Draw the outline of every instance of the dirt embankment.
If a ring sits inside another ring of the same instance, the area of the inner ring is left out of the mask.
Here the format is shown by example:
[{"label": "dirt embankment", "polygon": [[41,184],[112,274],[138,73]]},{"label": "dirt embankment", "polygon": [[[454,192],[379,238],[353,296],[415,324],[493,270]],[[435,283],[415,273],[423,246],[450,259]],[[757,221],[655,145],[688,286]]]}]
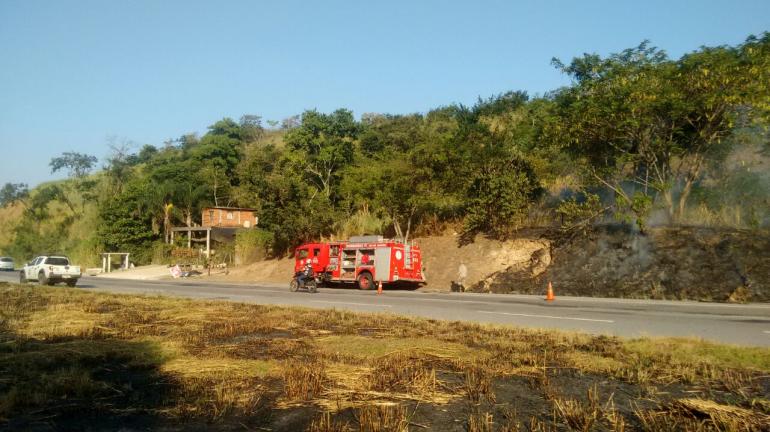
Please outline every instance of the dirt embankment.
[{"label": "dirt embankment", "polygon": [[643,235],[618,227],[602,227],[585,236],[562,242],[553,242],[550,251],[549,263],[543,272],[533,271],[542,267],[543,257],[533,256],[528,266],[512,267],[490,275],[486,279],[471,286],[471,290],[485,292],[541,294],[548,281],[553,282],[557,294],[583,296],[667,299],[685,299],[709,301],[770,301],[770,233],[759,231],[731,230],[704,228],[656,228]]},{"label": "dirt embankment", "polygon": [[[472,244],[458,246],[458,236],[445,236],[416,239],[422,252],[427,283],[423,289],[428,290],[449,291],[454,286],[456,291],[461,286],[469,287],[477,284],[492,275],[512,269],[522,269],[530,267],[534,277],[544,270],[550,262],[550,241],[534,232],[529,232],[518,238],[502,242],[478,236]],[[531,265],[534,258],[537,262]]]}]

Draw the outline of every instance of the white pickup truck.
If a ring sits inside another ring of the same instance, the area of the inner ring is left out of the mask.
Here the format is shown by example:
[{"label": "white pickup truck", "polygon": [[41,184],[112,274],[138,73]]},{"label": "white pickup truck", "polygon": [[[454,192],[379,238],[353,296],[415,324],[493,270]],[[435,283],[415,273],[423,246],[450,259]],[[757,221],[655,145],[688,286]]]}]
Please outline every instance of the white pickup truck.
[{"label": "white pickup truck", "polygon": [[70,287],[74,287],[81,276],[81,271],[79,266],[70,265],[69,259],[64,256],[38,256],[23,267],[20,273],[20,283],[25,283],[29,281],[36,281],[41,285],[54,285],[55,283],[64,282]]}]

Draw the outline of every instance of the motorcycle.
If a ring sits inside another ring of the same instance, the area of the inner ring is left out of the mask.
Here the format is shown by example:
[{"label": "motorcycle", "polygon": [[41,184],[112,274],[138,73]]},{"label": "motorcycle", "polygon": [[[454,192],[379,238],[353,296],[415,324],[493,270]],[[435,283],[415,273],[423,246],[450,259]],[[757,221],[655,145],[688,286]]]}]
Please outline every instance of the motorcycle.
[{"label": "motorcycle", "polygon": [[301,289],[305,289],[311,293],[316,293],[319,285],[322,283],[321,278],[317,275],[310,277],[306,277],[301,285],[298,280],[298,276],[302,274],[302,272],[296,272],[291,282],[289,287],[291,292],[295,292]]}]

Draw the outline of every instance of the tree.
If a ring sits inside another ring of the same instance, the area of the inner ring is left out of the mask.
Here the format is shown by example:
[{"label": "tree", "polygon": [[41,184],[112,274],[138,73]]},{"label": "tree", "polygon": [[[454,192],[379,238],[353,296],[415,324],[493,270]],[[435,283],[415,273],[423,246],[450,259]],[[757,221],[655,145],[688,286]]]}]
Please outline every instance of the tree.
[{"label": "tree", "polygon": [[243,140],[249,142],[256,141],[264,135],[264,128],[262,125],[262,117],[255,115],[243,115],[240,120],[240,126]]},{"label": "tree", "polygon": [[429,187],[425,177],[426,171],[414,166],[411,159],[412,151],[423,142],[423,117],[417,114],[408,116],[375,114],[370,113],[362,115],[362,129],[359,136],[355,166],[346,171],[343,180],[342,193],[351,202],[353,209],[363,209],[364,213],[370,211],[383,221],[391,225],[395,236],[405,241],[409,239],[413,228],[417,226],[431,206],[428,196]]},{"label": "tree", "polygon": [[209,193],[208,186],[199,182],[191,181],[192,182],[178,183],[173,185],[173,198],[181,212],[186,226],[193,226],[193,217],[200,215],[200,211],[204,203],[209,202],[207,198]]},{"label": "tree", "polygon": [[74,205],[65,192],[65,189],[57,185],[51,185],[41,188],[38,192],[37,197],[42,197],[49,202],[53,201],[57,201],[62,203],[67,206],[73,215],[78,214],[74,206]]},{"label": "tree", "polygon": [[[285,140],[292,152],[290,156],[294,166],[308,174],[311,184],[317,189],[317,193],[323,194],[327,199],[331,198],[339,170],[352,162],[354,149],[353,144],[358,132],[358,128],[351,111],[340,109],[330,114],[323,114],[316,111],[306,111],[302,116],[301,124],[287,133]],[[311,200],[317,195],[313,194]]]},{"label": "tree", "polygon": [[110,153],[106,160],[105,171],[108,177],[112,187],[109,193],[113,194],[117,194],[121,193],[125,182],[129,179],[132,173],[132,167],[138,162],[136,156],[129,153],[132,143],[126,140],[118,141],[117,137],[108,137],[108,146],[110,149]]},{"label": "tree", "polygon": [[682,137],[682,150],[675,171],[682,183],[676,214],[682,215],[694,184],[700,177],[707,160],[727,151],[721,147],[729,146],[735,142],[729,139],[738,127],[750,125],[756,121],[767,122],[770,110],[770,35],[766,33],[762,39],[752,37],[739,47],[725,47],[705,48],[685,56],[677,63],[681,78],[678,82],[683,102],[686,107]]},{"label": "tree", "polygon": [[295,115],[286,118],[281,121],[281,129],[286,130],[290,130],[295,128],[299,126],[300,122],[300,117],[299,115]]},{"label": "tree", "polygon": [[200,172],[200,179],[203,180],[206,187],[215,206],[226,205],[231,205],[230,194],[231,187],[230,178],[222,167],[218,164],[207,161],[203,163]]},{"label": "tree", "polygon": [[73,215],[77,214],[73,204],[67,197],[62,187],[56,184],[51,184],[38,188],[35,193],[31,196],[26,212],[31,218],[37,221],[41,221],[48,217],[48,205],[52,202],[61,202],[67,206]]},{"label": "tree", "polygon": [[532,169],[524,160],[513,159],[492,161],[475,175],[467,191],[465,201],[466,208],[461,241],[466,242],[472,242],[477,233],[484,232],[496,238],[503,239],[507,237],[524,224],[531,204],[541,196],[543,191]]},{"label": "tree", "polygon": [[478,116],[494,116],[504,115],[512,112],[525,105],[529,99],[527,93],[523,91],[510,91],[485,99],[479,98],[473,109],[474,114]]},{"label": "tree", "polygon": [[[68,174],[73,180],[71,185],[81,194],[81,211],[84,212],[86,203],[96,199],[97,197],[93,191],[97,183],[95,180],[86,178],[87,174],[91,171],[97,162],[97,158],[93,156],[74,152],[65,152],[59,157],[52,158],[50,164],[53,173],[65,168],[68,170]],[[65,195],[63,189],[59,188],[59,193],[55,199],[59,199],[75,212],[72,204]],[[114,164],[110,164],[113,169],[119,165]],[[117,147],[113,147],[113,151],[119,151]],[[67,184],[61,186],[67,188]],[[127,148],[124,143],[123,149]]]},{"label": "tree", "polygon": [[403,153],[409,152],[422,142],[423,117],[419,114],[409,115],[380,115],[371,114],[362,119],[363,127],[359,137],[359,147],[364,157],[372,157],[384,151],[397,151]]},{"label": "tree", "polygon": [[152,216],[146,211],[142,201],[144,190],[131,182],[121,194],[103,203],[100,207],[99,218],[101,223],[97,228],[98,237],[104,250],[115,252],[130,252],[137,262],[144,263],[151,261],[151,242],[157,238],[150,229]]},{"label": "tree", "polygon": [[171,217],[172,211],[174,207],[173,203],[168,202],[163,205],[163,216],[164,238],[164,242],[168,243],[170,242],[171,224]]},{"label": "tree", "polygon": [[[347,169],[341,186],[342,194],[348,197],[354,208],[370,209],[384,220],[390,223],[397,238],[408,242],[413,227],[417,225],[423,216],[430,208],[428,184],[418,169],[411,165],[406,154],[392,151],[378,154],[376,159],[366,158],[353,167]],[[372,164],[376,164],[377,170],[372,170]]]},{"label": "tree", "polygon": [[28,185],[24,183],[6,183],[0,190],[0,207],[6,207],[25,200],[29,195]]},{"label": "tree", "polygon": [[237,168],[238,187],[234,189],[234,199],[242,205],[265,210],[260,213],[272,213],[271,209],[277,204],[276,185],[275,180],[282,176],[282,165],[285,161],[284,149],[271,144],[251,146],[247,148],[243,158]]},{"label": "tree", "polygon": [[88,174],[94,167],[98,160],[95,156],[73,152],[66,152],[58,157],[52,158],[49,164],[52,173],[53,173],[66,168],[70,177],[82,178]]},{"label": "tree", "polygon": [[206,135],[211,136],[225,136],[232,139],[240,141],[242,138],[242,130],[240,125],[233,120],[229,118],[225,118],[208,127],[209,131]]},{"label": "tree", "polygon": [[681,219],[693,186],[701,176],[705,161],[713,155],[727,151],[721,147],[730,145],[729,137],[738,123],[751,121],[767,109],[768,92],[767,71],[757,67],[768,65],[768,39],[766,35],[762,40],[751,39],[739,47],[704,48],[677,61],[669,60],[665,53],[645,43],[604,59],[596,55],[585,55],[566,66],[556,59],[553,64],[575,79],[575,85],[559,92],[555,98],[558,115],[561,121],[550,124],[546,135],[584,161],[583,166],[591,179],[613,191],[618,199],[618,207],[628,209],[639,218],[652,207],[643,204],[660,197],[672,220]]},{"label": "tree", "polygon": [[158,154],[158,149],[152,145],[146,144],[141,148],[139,152],[136,156],[136,163],[145,163],[152,159],[156,155]]},{"label": "tree", "polygon": [[210,131],[193,147],[189,151],[189,156],[196,161],[214,167],[219,171],[223,172],[229,179],[235,179],[235,169],[241,159],[243,146],[241,139],[242,131],[239,125],[229,119],[224,119],[209,127]]}]

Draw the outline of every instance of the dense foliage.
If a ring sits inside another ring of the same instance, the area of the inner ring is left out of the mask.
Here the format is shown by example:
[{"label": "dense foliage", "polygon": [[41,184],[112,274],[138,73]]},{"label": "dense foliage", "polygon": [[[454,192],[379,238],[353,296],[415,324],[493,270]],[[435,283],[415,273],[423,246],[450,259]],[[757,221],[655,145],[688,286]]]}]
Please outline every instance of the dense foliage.
[{"label": "dense foliage", "polygon": [[[131,251],[142,262],[151,259],[153,244],[170,239],[170,227],[197,224],[202,206],[214,205],[256,208],[260,217],[258,233],[240,240],[239,247],[251,245],[271,254],[281,254],[303,241],[362,233],[378,233],[405,238],[451,228],[459,231],[464,242],[480,233],[504,239],[523,226],[539,224],[581,227],[605,218],[616,218],[643,229],[651,223],[702,223],[757,227],[770,225],[770,176],[766,167],[752,171],[743,168],[768,161],[767,127],[770,119],[770,35],[765,34],[734,47],[704,48],[675,60],[647,43],[607,57],[586,54],[566,64],[554,59],[554,65],[573,79],[571,85],[532,99],[525,92],[513,91],[477,101],[473,106],[449,105],[421,114],[393,115],[363,114],[359,121],[345,108],[327,114],[312,110],[264,128],[260,116],[244,115],[239,122],[227,118],[214,123],[204,136],[187,135],[158,147],[147,145],[133,153],[117,145],[102,172],[89,176],[95,158],[68,152],[50,162],[53,170],[68,169],[72,179],[61,184],[46,185],[29,194],[25,185],[7,184],[0,192],[3,206],[21,202],[31,220],[45,220],[52,202],[75,219],[87,213],[86,206],[95,205],[93,220],[98,226],[94,248]],[[26,222],[17,228],[16,242],[32,242],[30,228]]]}]

